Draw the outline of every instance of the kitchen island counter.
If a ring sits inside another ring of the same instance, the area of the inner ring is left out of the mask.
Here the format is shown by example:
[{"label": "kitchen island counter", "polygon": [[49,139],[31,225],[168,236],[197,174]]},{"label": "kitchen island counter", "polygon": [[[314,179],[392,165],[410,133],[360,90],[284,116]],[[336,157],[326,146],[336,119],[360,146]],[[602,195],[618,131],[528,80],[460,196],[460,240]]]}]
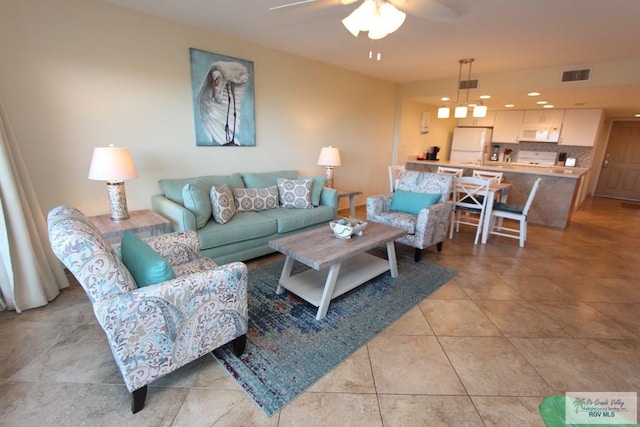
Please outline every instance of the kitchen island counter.
[{"label": "kitchen island counter", "polygon": [[541,177],[541,183],[529,213],[529,222],[558,228],[565,228],[569,224],[571,215],[583,176],[588,172],[588,168],[575,168],[556,166],[548,166],[513,163],[487,162],[483,165],[474,163],[461,163],[445,161],[408,160],[405,167],[409,170],[436,172],[439,166],[457,167],[464,169],[464,176],[471,176],[474,169],[503,172],[503,181],[511,184],[508,196],[508,204],[512,205],[523,206],[536,179]]}]

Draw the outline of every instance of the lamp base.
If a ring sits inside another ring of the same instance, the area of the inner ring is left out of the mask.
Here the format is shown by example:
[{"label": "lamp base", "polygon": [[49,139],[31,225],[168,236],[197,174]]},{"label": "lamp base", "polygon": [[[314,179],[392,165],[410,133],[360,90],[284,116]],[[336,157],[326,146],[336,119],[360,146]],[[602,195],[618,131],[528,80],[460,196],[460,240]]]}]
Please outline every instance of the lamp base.
[{"label": "lamp base", "polygon": [[124,182],[107,182],[107,185],[110,203],[111,219],[114,221],[121,221],[129,218],[127,207],[125,187]]},{"label": "lamp base", "polygon": [[325,186],[329,188],[333,188],[334,180],[334,174],[333,167],[326,167],[325,170],[325,175],[326,179],[325,182]]}]

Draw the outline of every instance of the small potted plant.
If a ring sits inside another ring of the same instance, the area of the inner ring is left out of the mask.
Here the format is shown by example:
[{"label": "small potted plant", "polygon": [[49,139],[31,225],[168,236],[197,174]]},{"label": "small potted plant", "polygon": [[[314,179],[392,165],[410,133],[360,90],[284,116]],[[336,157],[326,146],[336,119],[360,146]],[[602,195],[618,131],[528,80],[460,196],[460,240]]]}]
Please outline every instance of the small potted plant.
[{"label": "small potted plant", "polygon": [[503,152],[503,156],[504,162],[510,162],[512,156],[513,150],[509,148],[505,148]]}]

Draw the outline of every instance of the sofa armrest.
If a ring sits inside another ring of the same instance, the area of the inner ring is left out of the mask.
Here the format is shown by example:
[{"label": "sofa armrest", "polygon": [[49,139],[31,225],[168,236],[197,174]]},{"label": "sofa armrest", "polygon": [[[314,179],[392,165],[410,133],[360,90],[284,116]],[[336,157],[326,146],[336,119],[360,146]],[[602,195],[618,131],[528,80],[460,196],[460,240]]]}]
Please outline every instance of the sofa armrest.
[{"label": "sofa armrest", "polygon": [[192,212],[187,209],[183,206],[170,200],[163,195],[159,194],[152,196],[151,201],[153,210],[160,214],[171,222],[173,231],[179,231],[196,230],[196,219]]},{"label": "sofa armrest", "polygon": [[135,390],[247,332],[248,321],[247,296],[247,269],[245,264],[237,262],[228,264],[209,270],[182,276],[176,279],[137,289],[129,293],[121,293],[114,297],[94,304],[94,311],[99,322],[106,334],[113,354],[129,391]]},{"label": "sofa armrest", "polygon": [[320,205],[333,207],[337,213],[338,205],[338,192],[336,189],[325,187],[323,187],[320,196]]}]

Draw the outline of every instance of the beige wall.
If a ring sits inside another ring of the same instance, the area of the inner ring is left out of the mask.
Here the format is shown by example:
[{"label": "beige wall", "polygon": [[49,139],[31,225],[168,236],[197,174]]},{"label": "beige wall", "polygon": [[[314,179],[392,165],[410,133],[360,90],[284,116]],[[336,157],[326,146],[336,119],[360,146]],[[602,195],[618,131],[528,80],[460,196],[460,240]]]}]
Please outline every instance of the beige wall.
[{"label": "beige wall", "polygon": [[[105,184],[86,179],[93,147],[113,144],[129,147],[141,178],[127,182],[129,209],[148,208],[159,178],[296,168],[304,174],[323,174],[323,169],[315,164],[321,147],[327,145],[340,147],[344,166],[336,169],[336,184],[340,186],[363,190],[366,195],[387,190],[386,166],[391,163],[396,85],[195,28],[90,0],[0,0],[0,51],[4,53],[0,65],[0,92],[43,211],[62,203],[72,204],[89,214],[108,213],[108,203]],[[256,147],[195,147],[194,138],[188,51],[189,46],[255,62]],[[364,203],[364,195],[356,201]]]}]

